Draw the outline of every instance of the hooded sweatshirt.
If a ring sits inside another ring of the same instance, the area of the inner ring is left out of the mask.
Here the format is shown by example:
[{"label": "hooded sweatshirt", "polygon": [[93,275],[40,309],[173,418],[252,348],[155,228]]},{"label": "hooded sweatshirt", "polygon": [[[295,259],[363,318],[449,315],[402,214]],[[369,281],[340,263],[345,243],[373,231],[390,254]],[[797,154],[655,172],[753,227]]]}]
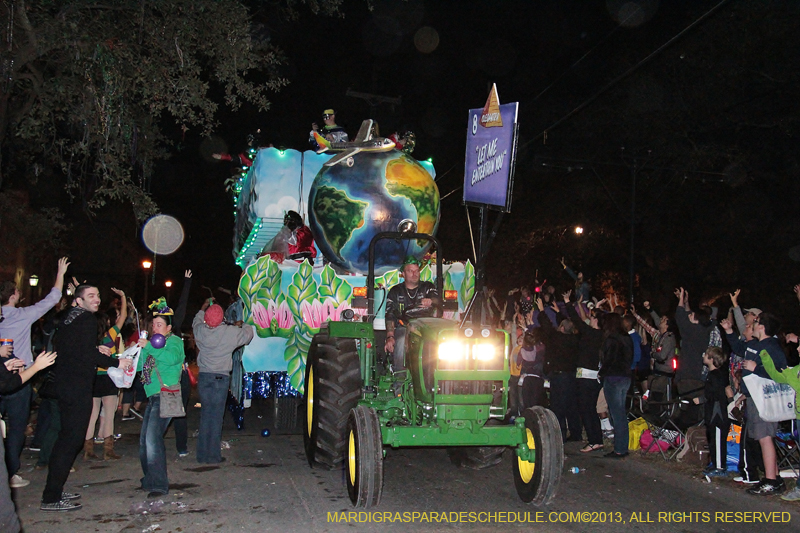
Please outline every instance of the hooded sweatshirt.
[{"label": "hooded sweatshirt", "polygon": [[201,373],[229,374],[232,369],[232,352],[240,346],[250,343],[254,335],[254,328],[250,325],[244,325],[240,327],[232,325],[221,324],[214,329],[205,324],[204,319],[205,311],[200,310],[195,317],[192,324],[196,344],[198,348],[198,365]]},{"label": "hooded sweatshirt", "polygon": [[[742,368],[742,378],[753,373],[763,378],[771,378],[764,366],[760,354],[762,351],[766,351],[773,363],[773,367],[779,372],[783,371],[787,366],[787,360],[779,341],[776,337],[767,337],[761,340],[754,339],[747,342],[742,341],[736,333],[727,334],[727,338],[734,353],[743,357],[747,360],[756,362],[756,369],[752,372]],[[742,393],[747,397],[751,397],[745,383],[742,379],[741,384]]]}]

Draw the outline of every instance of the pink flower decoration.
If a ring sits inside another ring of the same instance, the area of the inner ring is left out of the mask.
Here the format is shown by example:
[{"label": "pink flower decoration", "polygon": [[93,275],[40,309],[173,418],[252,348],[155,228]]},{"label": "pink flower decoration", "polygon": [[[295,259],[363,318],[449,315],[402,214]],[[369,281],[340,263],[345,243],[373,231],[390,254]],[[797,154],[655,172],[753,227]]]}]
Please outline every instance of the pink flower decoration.
[{"label": "pink flower decoration", "polygon": [[270,314],[267,310],[262,303],[258,302],[253,306],[252,310],[252,314],[253,320],[258,327],[262,328],[266,328],[270,327],[271,319]]},{"label": "pink flower decoration", "polygon": [[288,305],[285,301],[278,305],[273,300],[269,300],[266,309],[260,301],[254,305],[252,311],[253,320],[256,325],[262,329],[273,328],[273,320],[277,328],[286,329],[294,327],[294,320],[290,309]]},{"label": "pink flower decoration", "polygon": [[331,298],[327,298],[324,303],[320,303],[319,300],[313,300],[311,304],[304,302],[301,303],[301,312],[304,323],[313,329],[318,329],[325,323],[332,320],[338,322],[341,318],[341,312],[351,308],[347,302],[343,302],[337,307],[335,301]]},{"label": "pink flower decoration", "polygon": [[301,314],[304,322],[310,329],[319,329],[322,324],[322,306],[318,300],[314,300],[310,305],[307,301],[301,302]]},{"label": "pink flower decoration", "polygon": [[275,315],[278,324],[278,328],[284,329],[293,328],[295,325],[294,318],[288,304],[284,301],[277,307]]},{"label": "pink flower decoration", "polygon": [[321,307],[321,315],[323,323],[332,320],[338,320],[335,303],[332,298],[327,298]]}]

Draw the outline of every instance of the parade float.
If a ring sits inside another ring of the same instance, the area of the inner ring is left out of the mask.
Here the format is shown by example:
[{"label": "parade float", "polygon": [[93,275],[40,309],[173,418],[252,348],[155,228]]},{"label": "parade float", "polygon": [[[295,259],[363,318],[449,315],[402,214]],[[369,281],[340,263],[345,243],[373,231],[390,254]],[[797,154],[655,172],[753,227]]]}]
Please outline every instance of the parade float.
[{"label": "parade float", "polygon": [[[508,333],[487,321],[482,302],[483,274],[489,247],[503,217],[510,209],[517,134],[517,103],[501,106],[494,86],[483,109],[470,109],[464,184],[464,204],[481,209],[476,271],[470,263],[443,265],[441,243],[434,237],[439,223],[439,195],[432,168],[397,150],[391,139],[371,138],[372,120],[364,121],[355,142],[333,142],[313,133],[321,152],[338,151],[332,158],[322,159],[319,153],[290,153],[269,149],[260,151],[250,172],[244,178],[237,201],[237,262],[244,268],[238,291],[243,307],[243,320],[256,326],[257,337],[245,350],[242,362],[251,377],[268,371],[285,377],[285,389],[302,394],[304,451],[311,467],[343,468],[347,493],[354,507],[368,508],[380,505],[387,447],[445,447],[456,465],[466,458],[479,469],[499,464],[506,448],[513,450],[513,481],[522,501],[545,506],[554,500],[560,481],[564,457],[559,424],[553,412],[536,405],[509,420],[510,342]],[[385,353],[384,314],[388,288],[401,282],[397,268],[410,255],[418,261],[433,247],[433,261],[420,270],[420,279],[434,281],[438,297],[427,304],[432,309],[422,317],[409,312],[393,318],[404,339],[392,353]],[[296,226],[301,215],[311,228],[317,249],[297,249],[305,230]],[[284,241],[291,258],[301,252],[317,260],[289,261],[279,248]],[[498,211],[491,235],[488,231],[489,209]],[[283,229],[274,218],[289,209]],[[306,193],[306,175],[315,176]]]},{"label": "parade float", "polygon": [[[439,222],[439,191],[434,181],[435,171],[431,161],[419,161],[398,150],[360,153],[354,156],[352,166],[341,164],[325,165],[337,155],[310,151],[282,150],[271,147],[251,151],[252,166],[244,168],[232,185],[236,219],[233,253],[235,261],[243,270],[237,292],[242,304],[242,319],[256,328],[256,337],[241,353],[244,387],[240,398],[245,407],[253,397],[293,397],[303,393],[306,360],[312,337],[328,320],[338,320],[344,310],[353,308],[359,317],[368,310],[353,307],[354,294],[365,289],[369,242],[377,233],[398,230],[398,226],[411,223],[422,233],[435,235]],[[420,241],[382,241],[377,251],[376,285],[388,288],[400,282],[398,268],[408,254],[423,260],[429,255],[429,243]],[[284,216],[289,210],[299,212],[313,233],[317,254],[313,260],[297,261],[286,258]],[[474,294],[475,280],[473,265],[469,261],[443,265],[443,287],[458,292],[458,307],[461,312]],[[384,308],[377,304],[375,328],[382,329]],[[435,276],[430,266],[424,266],[421,279],[433,280]],[[291,413],[280,418],[291,425]]]}]

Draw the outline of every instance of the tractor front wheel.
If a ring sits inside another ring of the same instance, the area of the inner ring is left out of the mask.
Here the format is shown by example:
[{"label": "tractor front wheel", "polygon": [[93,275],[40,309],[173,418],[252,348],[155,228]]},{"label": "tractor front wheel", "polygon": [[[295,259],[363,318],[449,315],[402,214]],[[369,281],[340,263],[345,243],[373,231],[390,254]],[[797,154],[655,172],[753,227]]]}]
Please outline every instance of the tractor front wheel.
[{"label": "tractor front wheel", "polygon": [[520,498],[525,502],[531,502],[536,506],[549,504],[555,496],[561,477],[563,469],[564,454],[560,428],[557,418],[553,412],[540,406],[534,406],[523,413],[526,427],[527,445],[535,454],[535,461],[526,461],[517,456],[513,462],[513,468],[515,487]]},{"label": "tractor front wheel", "polygon": [[346,458],[346,470],[345,474],[348,494],[353,505],[358,508],[368,508],[376,505],[380,502],[383,480],[383,463],[381,430],[379,420],[375,409],[360,405],[350,411],[347,431],[348,439]]},{"label": "tractor front wheel", "polygon": [[304,402],[306,410],[303,420],[304,445],[306,456],[311,466],[316,464],[332,469],[340,466],[344,458],[346,443],[346,429],[349,411],[356,405],[361,393],[360,364],[355,339],[328,337],[327,328],[323,327],[314,337],[310,346],[306,365]]}]

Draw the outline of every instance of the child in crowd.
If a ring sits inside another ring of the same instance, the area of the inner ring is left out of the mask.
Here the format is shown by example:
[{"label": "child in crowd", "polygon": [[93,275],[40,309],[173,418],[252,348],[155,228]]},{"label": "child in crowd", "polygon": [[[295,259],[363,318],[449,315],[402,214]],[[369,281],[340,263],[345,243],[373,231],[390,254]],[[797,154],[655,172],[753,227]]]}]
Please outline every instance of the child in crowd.
[{"label": "child in crowd", "polygon": [[[708,370],[704,391],[705,414],[704,418],[709,449],[710,463],[703,472],[707,477],[722,477],[727,476],[727,438],[730,427],[730,422],[727,409],[728,397],[726,393],[729,382],[725,353],[718,347],[709,347],[703,355],[703,363]],[[701,398],[693,398],[696,404],[701,403]]]}]

